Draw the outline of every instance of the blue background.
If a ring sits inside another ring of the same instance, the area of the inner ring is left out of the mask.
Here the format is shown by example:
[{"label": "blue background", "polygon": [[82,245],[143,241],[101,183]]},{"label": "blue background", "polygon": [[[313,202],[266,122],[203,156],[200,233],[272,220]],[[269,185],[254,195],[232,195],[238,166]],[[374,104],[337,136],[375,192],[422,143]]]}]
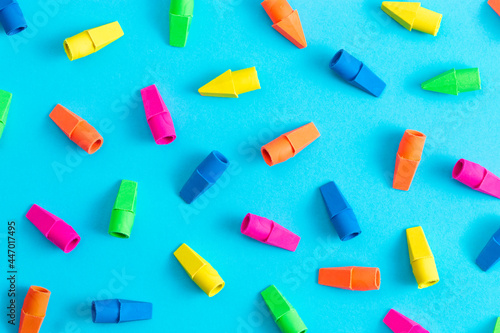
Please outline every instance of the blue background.
[{"label": "blue background", "polygon": [[[197,1],[187,47],[181,49],[168,46],[168,1],[21,1],[30,28],[14,37],[0,36],[1,64],[0,87],[14,94],[6,129],[0,142],[2,248],[6,248],[7,219],[17,221],[18,316],[28,286],[41,285],[53,291],[42,332],[59,333],[96,332],[278,332],[259,294],[266,287],[274,283],[297,310],[311,332],[390,332],[381,320],[392,307],[434,332],[490,332],[500,311],[499,266],[484,274],[475,264],[474,259],[500,224],[499,200],[472,190],[450,178],[453,165],[460,158],[469,159],[500,175],[499,51],[500,17],[483,1],[450,1],[426,2],[423,6],[445,15],[437,37],[404,29],[380,10],[380,1],[291,1],[292,8],[298,9],[309,46],[301,51],[271,28],[271,22],[258,1],[240,0]],[[396,150],[405,128],[420,130],[428,136],[423,159],[409,193],[391,189]],[[351,292],[317,285],[317,268],[351,265],[381,267],[382,290],[371,292]],[[354,209],[364,232],[355,239],[341,244],[329,220],[318,187],[335,179]],[[92,324],[89,307],[92,299],[119,298],[154,302],[154,320],[115,325]],[[280,135],[313,120],[323,136],[294,158],[270,169],[260,155],[260,146]],[[233,164],[215,187],[189,207],[177,194],[199,162],[213,149],[223,152]],[[388,86],[379,99],[343,82],[327,67],[332,55],[343,47],[383,78]],[[422,225],[435,256],[441,282],[427,289],[418,289],[409,264],[405,228]],[[155,145],[145,118],[139,89],[156,82],[174,119],[178,139],[168,146]],[[267,246],[240,234],[240,223],[247,212],[269,217],[303,237],[295,253]],[[91,157],[71,142],[47,116],[58,102],[90,122],[104,137],[103,147]],[[70,223],[82,237],[80,245],[68,255],[46,240],[24,216],[34,202]],[[81,31],[118,20],[126,35],[97,53],[70,63],[65,54],[62,40]],[[227,284],[221,293],[210,299],[191,281],[172,254],[184,241],[212,264]],[[196,90],[228,69],[236,70],[256,65],[262,89],[231,99],[201,97]],[[139,182],[137,213],[131,239],[116,239],[107,234],[110,215],[121,178]],[[452,96],[422,91],[421,82],[453,68],[480,67],[483,90]],[[16,332],[2,314],[1,331]],[[6,292],[2,292],[1,304],[7,304]],[[2,278],[2,291],[7,289],[6,279]],[[3,268],[8,258],[1,258]]]}]

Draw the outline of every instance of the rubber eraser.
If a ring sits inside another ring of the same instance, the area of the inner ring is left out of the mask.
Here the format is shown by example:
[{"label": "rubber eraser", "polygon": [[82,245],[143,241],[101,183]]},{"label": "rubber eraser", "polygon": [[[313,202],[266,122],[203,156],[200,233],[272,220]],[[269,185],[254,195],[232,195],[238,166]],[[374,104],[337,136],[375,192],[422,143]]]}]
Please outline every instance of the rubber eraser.
[{"label": "rubber eraser", "polygon": [[397,154],[396,155],[396,161],[393,182],[393,188],[399,190],[408,191],[410,188],[420,162],[426,140],[426,136],[422,133],[414,130],[406,130],[400,142]]},{"label": "rubber eraser", "polygon": [[171,46],[179,47],[183,47],[186,45],[189,32],[193,16],[194,6],[194,0],[172,0],[170,3],[170,12],[169,10],[170,21],[169,25],[170,29],[170,40],[169,42]]},{"label": "rubber eraser", "polygon": [[439,277],[434,258],[424,233],[422,227],[418,226],[406,230],[407,239],[410,261],[414,275],[418,284],[418,288],[420,289],[429,287],[439,282]]},{"label": "rubber eraser", "polygon": [[478,68],[470,68],[468,69],[464,69],[458,70],[452,69],[444,73],[430,79],[421,84],[422,89],[446,94],[457,95],[460,93],[472,91],[481,90],[481,80]]},{"label": "rubber eraser", "polygon": [[240,228],[242,233],[263,243],[286,249],[290,251],[295,251],[300,241],[300,237],[272,220],[249,213],[245,217]]},{"label": "rubber eraser", "polygon": [[203,96],[217,97],[238,98],[239,94],[261,89],[260,83],[258,77],[257,72],[255,67],[248,68],[232,72],[230,69],[200,88],[198,91]]},{"label": "rubber eraser", "polygon": [[0,23],[3,27],[7,35],[11,36],[16,34],[26,29],[27,28],[27,24],[21,9],[17,0],[0,0]]},{"label": "rubber eraser", "polygon": [[261,4],[273,23],[273,28],[281,34],[300,49],[307,47],[307,43],[302,26],[299,15],[297,10],[293,10],[292,8],[286,0],[264,0]]},{"label": "rubber eraser", "polygon": [[280,329],[282,333],[303,333],[307,332],[307,328],[295,309],[293,307],[284,297],[274,285],[273,284],[260,293],[262,296],[273,318],[273,319]]},{"label": "rubber eraser", "polygon": [[500,0],[489,0],[488,3],[491,8],[499,15],[500,15]]},{"label": "rubber eraser", "polygon": [[134,222],[136,212],[137,196],[137,188],[138,186],[137,182],[126,180],[122,180],[120,186],[112,211],[108,232],[112,236],[119,238],[130,238],[131,232]]},{"label": "rubber eraser", "polygon": [[455,165],[452,173],[452,177],[462,183],[473,189],[500,199],[500,178],[482,166],[473,162],[461,158]]},{"label": "rubber eraser", "polygon": [[20,321],[18,333],[35,333],[39,331],[45,317],[51,293],[48,289],[36,286],[31,286],[28,291],[23,303],[21,311]]},{"label": "rubber eraser", "polygon": [[91,309],[92,313],[92,321],[95,323],[117,323],[152,319],[152,303],[146,302],[142,302],[119,299],[109,299],[107,300],[103,300],[93,301]]},{"label": "rubber eraser", "polygon": [[343,289],[360,291],[379,290],[381,281],[380,271],[379,268],[363,267],[357,267],[352,266],[348,267],[319,268],[318,284]]},{"label": "rubber eraser", "polygon": [[6,91],[2,90],[0,90],[0,138],[2,137],[3,131],[6,125],[11,102],[12,98],[12,94]]},{"label": "rubber eraser", "polygon": [[400,2],[384,1],[382,4],[382,10],[392,18],[408,30],[410,31],[413,29],[436,36],[439,30],[442,18],[442,14],[437,13],[428,9],[421,7],[421,3],[415,2]]},{"label": "rubber eraser", "polygon": [[384,318],[383,321],[394,333],[429,333],[429,331],[425,330],[422,326],[398,312],[392,309],[391,309]]},{"label": "rubber eraser", "polygon": [[500,228],[492,237],[481,251],[476,260],[476,264],[484,271],[488,270],[500,260]]},{"label": "rubber eraser", "polygon": [[145,110],[147,121],[156,143],[160,145],[163,145],[171,143],[176,139],[176,133],[171,115],[165,104],[163,99],[155,85],[151,85],[141,90],[141,94]]}]

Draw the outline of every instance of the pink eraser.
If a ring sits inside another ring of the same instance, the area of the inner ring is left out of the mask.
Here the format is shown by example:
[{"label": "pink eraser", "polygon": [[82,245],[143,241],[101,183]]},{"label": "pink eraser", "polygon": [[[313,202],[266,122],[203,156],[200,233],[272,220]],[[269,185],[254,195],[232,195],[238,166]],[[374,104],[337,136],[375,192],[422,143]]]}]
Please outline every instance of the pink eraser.
[{"label": "pink eraser", "polygon": [[160,145],[164,145],[173,142],[176,138],[175,130],[172,118],[156,86],[154,84],[141,90],[142,97],[146,115],[146,118],[156,143]]},{"label": "pink eraser", "polygon": [[272,220],[249,213],[245,217],[240,228],[242,233],[261,242],[291,251],[295,251],[301,238]]},{"label": "pink eraser", "polygon": [[66,253],[70,252],[77,246],[80,241],[80,237],[71,226],[58,217],[52,214],[34,203],[26,215],[26,216],[40,231],[45,237]]},{"label": "pink eraser", "polygon": [[391,309],[382,321],[395,333],[430,333],[417,323],[401,314],[395,310]]},{"label": "pink eraser", "polygon": [[472,188],[473,189],[495,197],[500,198],[500,178],[495,175],[480,165],[461,158],[454,167],[452,174],[453,178]]}]

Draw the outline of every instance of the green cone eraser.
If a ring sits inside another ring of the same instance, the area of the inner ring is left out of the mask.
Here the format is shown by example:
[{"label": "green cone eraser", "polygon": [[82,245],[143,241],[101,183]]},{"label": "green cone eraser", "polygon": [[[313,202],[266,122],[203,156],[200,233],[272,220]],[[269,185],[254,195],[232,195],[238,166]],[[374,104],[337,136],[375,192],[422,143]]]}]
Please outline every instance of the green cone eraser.
[{"label": "green cone eraser", "polygon": [[170,45],[177,47],[183,47],[186,45],[189,32],[193,15],[194,5],[194,0],[172,0],[170,6]]},{"label": "green cone eraser", "polygon": [[4,128],[6,124],[7,118],[9,112],[12,96],[12,94],[8,92],[1,90],[0,91],[0,138],[1,138]]},{"label": "green cone eraser", "polygon": [[114,237],[123,238],[129,238],[131,234],[131,230],[133,226],[135,217],[137,193],[137,182],[126,180],[122,180],[120,186],[119,190],[111,215],[108,233]]},{"label": "green cone eraser", "polygon": [[457,95],[463,92],[473,91],[481,89],[481,82],[478,68],[472,68],[468,69],[464,69],[458,70],[452,69],[429,80],[424,82],[421,86],[425,90],[433,91],[448,94]]},{"label": "green cone eraser", "polygon": [[307,328],[295,309],[293,307],[283,296],[275,286],[271,285],[261,293],[261,294],[269,309],[275,322],[283,333],[303,333],[307,332]]}]

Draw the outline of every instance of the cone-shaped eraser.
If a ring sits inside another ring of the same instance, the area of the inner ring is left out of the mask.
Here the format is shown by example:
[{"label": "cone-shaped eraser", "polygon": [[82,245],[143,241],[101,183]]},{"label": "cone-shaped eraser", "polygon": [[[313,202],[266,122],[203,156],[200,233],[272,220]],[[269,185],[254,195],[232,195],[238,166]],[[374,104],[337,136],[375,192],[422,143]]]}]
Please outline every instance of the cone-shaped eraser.
[{"label": "cone-shaped eraser", "polygon": [[346,51],[341,48],[334,56],[330,62],[329,67],[345,80],[351,84],[377,97],[381,95],[386,86],[386,84],[363,63],[355,58]]},{"label": "cone-shaped eraser", "polygon": [[45,317],[51,293],[50,291],[44,288],[36,286],[31,286],[28,291],[23,304],[21,312],[20,323],[18,333],[38,333]]},{"label": "cone-shaped eraser", "polygon": [[426,33],[436,36],[439,30],[442,18],[442,14],[437,13],[428,9],[421,7],[421,3],[413,2],[400,2],[384,1],[382,4],[382,10],[408,30],[414,29]]},{"label": "cone-shaped eraser", "polygon": [[145,110],[147,121],[156,143],[160,145],[168,144],[172,142],[176,139],[176,134],[172,118],[169,111],[166,106],[163,99],[155,85],[151,85],[141,90],[141,94]]},{"label": "cone-shaped eraser", "polygon": [[241,94],[252,91],[257,90],[261,88],[256,69],[255,67],[248,68],[233,72],[229,70],[225,72],[202,87],[198,91],[202,96],[219,97],[238,98],[239,94]]},{"label": "cone-shaped eraser", "polygon": [[[499,15],[500,15],[500,0],[489,0],[488,3],[491,8]],[[500,331],[500,325],[497,324],[498,327],[499,325],[499,333]],[[496,331],[494,332],[496,333]]]},{"label": "cone-shaped eraser", "polygon": [[425,330],[422,326],[398,312],[392,309],[391,309],[384,318],[383,321],[394,333],[429,333],[429,331]]},{"label": "cone-shaped eraser", "polygon": [[217,272],[210,264],[187,245],[183,243],[174,253],[174,255],[190,277],[210,298],[220,292],[225,287],[225,283]]},{"label": "cone-shaped eraser", "polygon": [[217,151],[212,151],[201,163],[193,173],[180,191],[180,196],[186,203],[190,204],[212,186],[213,186],[222,175],[229,165],[229,161],[224,155]]},{"label": "cone-shaped eraser", "polygon": [[136,209],[137,195],[137,189],[138,185],[137,182],[126,180],[122,180],[120,186],[114,205],[111,216],[108,232],[110,235],[119,238],[130,238],[131,232],[134,222]]},{"label": "cone-shaped eraser", "polygon": [[500,178],[492,173],[488,170],[480,165],[461,158],[455,165],[452,174],[453,178],[459,181],[473,189],[500,199]]},{"label": "cone-shaped eraser", "polygon": [[92,313],[92,321],[95,323],[117,323],[144,320],[148,320],[152,318],[152,303],[146,302],[142,302],[119,299],[111,299],[107,300],[93,301],[91,309]]},{"label": "cone-shaped eraser", "polygon": [[300,241],[300,237],[272,220],[249,213],[245,217],[240,228],[242,233],[263,243],[279,247],[291,251],[295,251]]},{"label": "cone-shaped eraser", "polygon": [[488,242],[479,255],[476,260],[476,264],[484,271],[488,270],[496,263],[500,260],[500,228],[492,237]]},{"label": "cone-shaped eraser", "polygon": [[272,166],[283,162],[293,157],[302,150],[318,138],[319,138],[320,134],[313,122],[312,122],[303,126],[284,134],[263,146],[262,145],[261,152],[265,162],[270,166]]},{"label": "cone-shaped eraser", "polygon": [[261,292],[261,294],[272,315],[273,319],[280,329],[282,333],[303,333],[307,332],[307,328],[295,309],[293,307],[284,297],[274,285],[268,286],[268,288]]},{"label": "cone-shaped eraser", "polygon": [[3,131],[6,125],[8,115],[12,98],[12,94],[6,91],[2,90],[0,90],[0,138],[2,137]]},{"label": "cone-shaped eraser", "polygon": [[194,4],[194,0],[171,0],[170,7],[169,18],[170,16],[170,45],[177,47],[183,47],[186,45],[189,32],[193,16]]},{"label": "cone-shaped eraser", "polygon": [[99,149],[100,149],[103,143],[103,139],[96,129],[89,124],[89,123],[66,108],[58,104],[49,115],[50,117],[56,124],[71,140],[88,153],[91,154],[95,153]]},{"label": "cone-shaped eraser", "polygon": [[261,4],[273,23],[273,28],[276,30],[291,42],[300,49],[307,47],[307,44],[299,16],[297,10],[293,10],[292,8],[286,0],[264,0]]},{"label": "cone-shaped eraser", "polygon": [[115,41],[124,35],[123,31],[119,23],[117,21],[102,26],[87,30],[65,40],[64,43],[64,48],[68,58],[72,61],[89,55],[98,51],[104,47]]},{"label": "cone-shaped eraser", "polygon": [[332,181],[322,186],[320,190],[326,206],[330,219],[336,230],[341,241],[347,241],[359,235],[361,231],[358,221],[351,207],[336,184]]},{"label": "cone-shaped eraser", "polygon": [[[500,333],[500,317],[499,317],[496,322],[496,323],[493,333]],[[500,16],[500,6],[499,7],[499,11],[498,12]],[[500,4],[500,2],[498,3]]]},{"label": "cone-shaped eraser", "polygon": [[318,283],[322,285],[343,289],[360,291],[379,290],[381,280],[379,268],[363,267],[359,267],[349,266],[351,267],[320,268],[319,271]]},{"label": "cone-shaped eraser", "polygon": [[27,25],[26,21],[17,0],[0,0],[0,22],[4,29],[7,35],[11,36],[16,34],[26,29]]},{"label": "cone-shaped eraser", "polygon": [[452,69],[448,71],[422,83],[421,87],[426,90],[454,95],[458,95],[459,93],[471,91],[481,90],[481,81],[478,67],[477,68],[464,69],[458,70]]},{"label": "cone-shaped eraser", "polygon": [[80,237],[73,228],[61,219],[35,204],[30,209],[26,215],[27,219],[33,223],[46,238],[66,253],[70,252],[77,246],[80,241]]},{"label": "cone-shaped eraser", "polygon": [[393,188],[401,190],[408,191],[415,175],[422,156],[423,150],[425,143],[426,137],[423,133],[413,130],[406,130],[400,143],[396,157],[395,169],[393,183]]},{"label": "cone-shaped eraser", "polygon": [[434,258],[422,228],[421,226],[406,229],[408,247],[411,266],[419,288],[420,289],[429,287],[439,282],[439,277]]}]

